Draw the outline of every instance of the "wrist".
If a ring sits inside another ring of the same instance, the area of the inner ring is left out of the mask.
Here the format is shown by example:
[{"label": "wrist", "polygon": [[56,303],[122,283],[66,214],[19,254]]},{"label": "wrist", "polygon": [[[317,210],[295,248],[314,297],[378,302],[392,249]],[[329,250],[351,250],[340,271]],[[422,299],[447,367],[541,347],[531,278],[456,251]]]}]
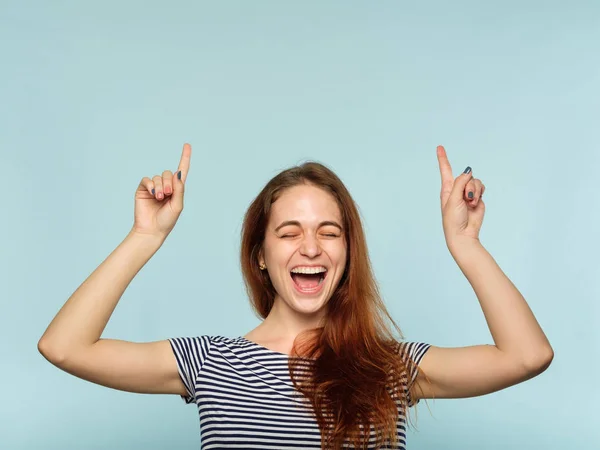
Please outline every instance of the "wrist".
[{"label": "wrist", "polygon": [[132,228],[126,237],[125,240],[133,243],[137,246],[150,249],[156,249],[160,248],[166,239],[166,235],[146,233],[136,230]]},{"label": "wrist", "polygon": [[482,245],[479,239],[467,237],[463,237],[459,238],[455,238],[446,242],[448,248],[450,252],[453,256],[459,255],[465,252],[468,252],[475,248],[481,248]]}]

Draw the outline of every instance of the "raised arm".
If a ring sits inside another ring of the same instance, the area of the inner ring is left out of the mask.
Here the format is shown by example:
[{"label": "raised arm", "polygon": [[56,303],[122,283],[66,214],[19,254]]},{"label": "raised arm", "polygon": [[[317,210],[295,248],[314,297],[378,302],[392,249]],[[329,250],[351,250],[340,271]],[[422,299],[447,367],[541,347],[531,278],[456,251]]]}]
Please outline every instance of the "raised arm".
[{"label": "raised arm", "polygon": [[553,350],[547,338],[524,298],[479,241],[479,232],[483,219],[485,206],[481,197],[485,189],[480,180],[472,178],[472,173],[468,170],[454,180],[444,148],[438,146],[438,156],[442,178],[441,200],[444,231],[447,245],[453,257],[473,288],[478,299],[495,345],[478,345],[456,348],[431,347],[420,362],[421,370],[412,389],[415,398],[457,398],[478,396],[497,391],[527,380],[541,373],[550,365],[553,358]]},{"label": "raised arm", "polygon": [[167,340],[145,343],[137,343],[111,339],[101,339],[101,335],[119,300],[134,277],[161,246],[173,228],[183,209],[184,184],[189,168],[191,148],[185,144],[177,173],[166,171],[160,176],[142,178],[135,195],[134,225],[125,239],[76,290],[58,312],[38,342],[38,349],[45,358],[57,367],[80,378],[109,387],[132,392],[186,394],[185,388],[179,376],[175,357]]}]

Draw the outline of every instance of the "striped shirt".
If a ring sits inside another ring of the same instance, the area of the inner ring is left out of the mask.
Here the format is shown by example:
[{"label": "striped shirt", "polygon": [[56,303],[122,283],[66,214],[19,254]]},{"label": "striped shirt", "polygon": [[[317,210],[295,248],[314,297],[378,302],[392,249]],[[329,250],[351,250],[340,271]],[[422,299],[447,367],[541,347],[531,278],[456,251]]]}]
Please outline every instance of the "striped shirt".
[{"label": "striped shirt", "polygon": [[[288,369],[288,355],[268,349],[243,337],[233,338],[203,335],[198,337],[182,337],[169,339],[177,361],[179,373],[188,393],[181,398],[187,403],[195,403],[199,411],[201,444],[202,450],[226,448],[247,449],[320,449],[321,439],[319,429],[307,399],[301,396],[293,386]],[[416,342],[403,342],[401,346],[402,355],[408,354],[417,365],[431,345]],[[399,449],[406,450],[406,418],[401,409],[397,425]],[[408,389],[418,375],[416,367],[409,375],[410,382],[405,384],[410,407],[416,404],[410,397]]]}]

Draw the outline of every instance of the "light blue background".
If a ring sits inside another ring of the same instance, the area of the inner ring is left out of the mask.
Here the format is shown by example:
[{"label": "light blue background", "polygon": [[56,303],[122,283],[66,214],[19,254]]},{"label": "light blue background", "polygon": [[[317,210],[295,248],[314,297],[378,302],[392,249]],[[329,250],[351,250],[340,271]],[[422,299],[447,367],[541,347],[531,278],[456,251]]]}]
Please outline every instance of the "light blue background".
[{"label": "light blue background", "polygon": [[47,363],[36,349],[37,341],[54,315],[75,289],[123,239],[132,225],[133,195],[140,178],[176,169],[183,142],[190,141],[194,150],[183,215],[165,244],[128,287],[103,336],[139,341],[203,334],[241,335],[258,325],[245,297],[237,258],[242,214],[266,181],[282,169],[312,157],[332,167],[346,183],[363,212],[372,260],[388,307],[408,338],[448,347],[492,342],[476,297],[444,245],[439,206],[440,183],[435,147],[445,144],[456,176],[469,164],[486,185],[487,212],[480,239],[528,301],[555,349],[554,363],[544,374],[523,384],[480,398],[422,402],[418,408],[418,431],[409,436],[409,449],[588,449],[600,447],[599,420],[599,274],[598,141],[600,62],[600,5],[596,2],[412,2],[170,1],[38,2],[7,0],[0,2],[0,165],[3,174],[0,316],[2,367],[0,374],[0,447],[11,449],[199,449],[198,417],[194,407],[173,396],[138,395],[107,389],[72,377]]}]

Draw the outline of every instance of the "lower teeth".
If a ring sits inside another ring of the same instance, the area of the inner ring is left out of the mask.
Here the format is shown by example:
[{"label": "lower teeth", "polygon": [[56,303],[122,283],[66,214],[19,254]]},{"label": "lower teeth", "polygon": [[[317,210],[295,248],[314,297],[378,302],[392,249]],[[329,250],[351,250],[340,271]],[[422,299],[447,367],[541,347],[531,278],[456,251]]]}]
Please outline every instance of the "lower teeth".
[{"label": "lower teeth", "polygon": [[295,282],[293,279],[292,282],[302,291],[304,291],[309,292],[317,289],[323,282],[325,278],[325,276],[322,276],[319,280],[316,286],[308,288],[304,288],[295,283]]}]

